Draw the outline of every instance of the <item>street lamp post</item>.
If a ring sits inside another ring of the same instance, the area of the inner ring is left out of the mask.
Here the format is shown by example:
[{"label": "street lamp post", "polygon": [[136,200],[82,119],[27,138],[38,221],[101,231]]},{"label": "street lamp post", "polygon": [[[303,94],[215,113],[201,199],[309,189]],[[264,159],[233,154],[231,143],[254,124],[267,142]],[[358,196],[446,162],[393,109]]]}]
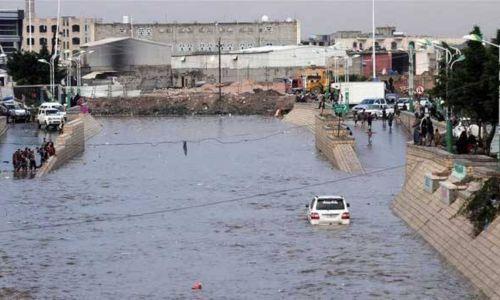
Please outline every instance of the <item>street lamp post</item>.
[{"label": "street lamp post", "polygon": [[408,46],[409,50],[404,50],[403,48],[399,48],[398,51],[403,51],[407,53],[409,57],[409,61],[408,80],[408,85],[409,105],[409,109],[410,111],[414,111],[414,67],[414,56],[415,50],[413,44],[409,44]]},{"label": "street lamp post", "polygon": [[[449,105],[448,92],[449,75],[451,68],[456,62],[464,60],[465,58],[461,53],[459,49],[452,47],[448,47],[456,51],[453,53],[447,48],[440,46],[438,41],[430,41],[426,40],[423,44],[425,46],[430,46],[445,52],[446,56],[445,57],[446,67],[445,71],[446,73],[446,77],[445,96],[447,103],[446,133],[445,139],[446,145],[446,149],[449,153],[453,153],[453,144],[452,139],[453,141],[451,118],[451,106]],[[454,61],[454,55],[458,55],[458,59],[457,57]]]},{"label": "street lamp post", "polygon": [[54,66],[53,61],[55,61],[51,58],[50,62],[44,59],[38,59],[38,62],[46,64],[48,64],[50,69],[50,74],[49,81],[51,96],[52,100],[54,100]]},{"label": "street lamp post", "polygon": [[[483,39],[482,37],[476,34],[471,34],[463,37],[465,40],[484,43],[495,47],[498,48],[498,61],[499,91],[499,96],[498,94],[499,100],[499,106],[498,110],[499,122],[500,120],[500,46],[499,44],[495,44]],[[500,160],[500,140],[499,142],[499,150],[497,154],[497,159]],[[500,127],[498,124],[497,127],[497,135],[500,135]]]}]

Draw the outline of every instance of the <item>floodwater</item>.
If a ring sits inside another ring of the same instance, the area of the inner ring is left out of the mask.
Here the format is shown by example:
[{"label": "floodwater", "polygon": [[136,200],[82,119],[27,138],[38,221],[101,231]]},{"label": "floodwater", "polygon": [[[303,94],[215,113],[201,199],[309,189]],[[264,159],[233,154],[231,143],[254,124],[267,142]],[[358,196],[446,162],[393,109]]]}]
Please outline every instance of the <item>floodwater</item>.
[{"label": "floodwater", "polygon": [[[375,124],[374,144],[369,147],[363,130],[355,129],[360,157],[368,172],[390,167],[398,167],[376,173],[342,180],[350,175],[337,171],[315,150],[313,135],[308,131],[271,118],[255,117],[192,117],[188,118],[100,118],[105,130],[90,141],[84,154],[57,171],[40,180],[0,178],[0,286],[28,293],[34,298],[55,299],[353,299],[474,299],[482,296],[463,277],[390,211],[390,203],[404,181],[405,136],[398,127],[390,133],[379,124]],[[346,227],[311,227],[305,219],[305,206],[315,194],[342,194],[351,204],[352,224]],[[202,291],[191,291],[191,285],[198,280],[204,285]],[[0,142],[17,140],[12,129]],[[0,145],[0,154],[5,155],[7,145]]]}]

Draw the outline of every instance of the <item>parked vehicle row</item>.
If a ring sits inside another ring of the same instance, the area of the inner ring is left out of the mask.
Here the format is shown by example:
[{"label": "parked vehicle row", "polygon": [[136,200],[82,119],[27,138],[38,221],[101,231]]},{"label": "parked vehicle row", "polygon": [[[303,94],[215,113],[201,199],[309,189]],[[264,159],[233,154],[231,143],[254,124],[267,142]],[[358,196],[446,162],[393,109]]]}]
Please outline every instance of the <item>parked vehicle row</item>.
[{"label": "parked vehicle row", "polygon": [[23,103],[15,101],[16,100],[5,100],[7,101],[2,101],[0,104],[0,113],[14,121],[26,121],[30,119],[31,115],[30,111],[29,110]]},{"label": "parked vehicle row", "polygon": [[39,128],[46,128],[44,129],[57,128],[67,120],[65,106],[57,102],[45,102],[31,112],[27,106],[20,102],[13,100],[0,101],[0,115],[7,116],[11,122],[24,121],[22,122],[31,121],[33,116],[33,121],[37,123]]}]

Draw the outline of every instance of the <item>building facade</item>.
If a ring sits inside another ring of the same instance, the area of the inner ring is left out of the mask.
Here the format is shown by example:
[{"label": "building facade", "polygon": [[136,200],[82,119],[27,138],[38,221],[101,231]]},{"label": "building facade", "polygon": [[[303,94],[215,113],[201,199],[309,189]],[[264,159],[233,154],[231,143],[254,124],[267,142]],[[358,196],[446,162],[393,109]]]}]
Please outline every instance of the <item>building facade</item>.
[{"label": "building facade", "polygon": [[[230,52],[221,55],[221,79],[222,83],[247,81],[262,82],[270,82],[282,80],[285,78],[293,78],[300,77],[306,69],[317,68],[326,68],[332,57],[344,57],[347,53],[341,50],[329,49],[324,47],[310,46],[267,46]],[[189,87],[198,81],[203,81],[211,83],[216,83],[218,79],[219,69],[219,60],[217,54],[193,54],[191,55],[178,55],[172,57],[172,61],[173,85],[177,87]]]},{"label": "building facade", "polygon": [[[24,41],[21,48],[26,51],[32,51],[39,52],[45,44],[51,52],[55,44],[58,19],[53,17],[45,18],[36,17],[35,4],[35,0],[26,0],[26,13],[24,16],[24,24],[22,33]],[[59,21],[59,49],[63,55],[68,55],[64,50],[75,51],[79,50],[81,45],[90,42],[94,41],[94,34],[95,22],[93,18],[67,16],[62,16]]]},{"label": "building facade", "polygon": [[[410,44],[416,45],[417,41],[422,39],[437,40],[445,42],[451,45],[458,45],[463,43],[463,39],[459,38],[438,38],[430,36],[418,35],[408,35],[403,32],[398,32],[394,26],[385,26],[383,27],[376,27],[375,36],[375,48],[378,50],[394,51],[395,50],[402,49],[407,50]],[[369,50],[373,45],[373,40],[372,33],[364,33],[361,31],[339,31],[326,35],[319,35],[311,36],[308,41],[302,43],[312,45],[332,46],[334,45],[345,50],[360,51]]]},{"label": "building facade", "polygon": [[133,37],[172,45],[173,54],[184,55],[200,53],[214,53],[218,51],[218,41],[220,37],[222,52],[227,52],[263,46],[272,46],[295,45],[300,44],[300,21],[288,19],[284,21],[269,21],[265,18],[260,22],[205,23],[151,23],[131,24],[129,17],[124,17],[124,23],[95,23],[95,41],[112,37]]},{"label": "building facade", "polygon": [[21,49],[23,43],[22,42],[24,12],[21,10],[0,10],[0,54],[4,53],[7,55]]}]

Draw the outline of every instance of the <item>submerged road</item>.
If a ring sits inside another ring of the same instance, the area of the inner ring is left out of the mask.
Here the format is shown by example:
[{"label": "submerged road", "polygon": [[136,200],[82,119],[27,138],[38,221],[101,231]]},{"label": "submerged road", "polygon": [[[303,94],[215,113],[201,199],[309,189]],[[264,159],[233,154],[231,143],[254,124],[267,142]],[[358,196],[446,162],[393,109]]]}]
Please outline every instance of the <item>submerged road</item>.
[{"label": "submerged road", "polygon": [[[404,181],[404,167],[395,168],[379,173],[338,181],[349,175],[336,170],[314,149],[314,136],[306,128],[294,128],[275,119],[258,117],[208,117],[204,118],[109,118],[100,120],[104,126],[104,132],[90,140],[85,153],[61,169],[40,180],[24,180],[0,179],[0,286],[28,293],[34,298],[81,299],[170,298],[220,299],[329,299],[341,297],[345,299],[474,299],[480,295],[458,272],[441,259],[437,253],[390,211],[389,205]],[[406,135],[397,126],[391,133],[375,122],[374,144],[369,147],[364,130],[353,128],[361,161],[368,172],[404,164]],[[351,205],[352,223],[349,227],[312,228],[305,220],[305,206],[315,194],[343,194]],[[199,279],[203,284],[203,291],[191,292],[191,285]],[[13,130],[0,140],[15,140]],[[183,140],[188,140],[185,155]],[[326,181],[331,183],[308,187]]]}]

